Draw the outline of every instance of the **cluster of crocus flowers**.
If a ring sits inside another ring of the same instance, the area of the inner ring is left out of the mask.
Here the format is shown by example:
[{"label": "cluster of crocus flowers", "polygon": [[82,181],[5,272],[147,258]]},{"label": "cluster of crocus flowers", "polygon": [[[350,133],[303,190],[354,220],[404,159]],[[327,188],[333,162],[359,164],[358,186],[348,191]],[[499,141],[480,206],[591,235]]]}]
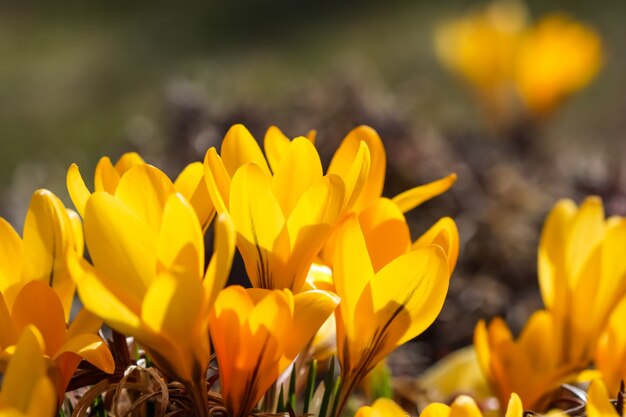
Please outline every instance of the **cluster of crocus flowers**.
[{"label": "cluster of crocus flowers", "polygon": [[[444,218],[413,240],[404,213],[449,189],[457,177],[452,174],[389,199],[382,197],[387,157],[381,140],[373,129],[361,126],[348,133],[325,172],[315,145],[315,133],[290,139],[274,126],[267,131],[262,149],[245,127],[236,124],[227,132],[220,150],[208,149],[204,162],[192,162],[173,180],[135,153],[124,154],[115,164],[104,156],[95,169],[93,191],[86,185],[75,163],[67,171],[67,189],[78,213],[66,209],[58,198],[44,189],[34,193],[21,239],[6,221],[0,220],[0,346],[4,351],[2,366],[10,361],[5,381],[8,393],[15,389],[11,377],[25,360],[20,345],[37,343],[38,360],[46,364],[47,376],[42,383],[25,378],[20,411],[29,413],[32,396],[47,396],[52,385],[56,410],[63,409],[67,387],[82,359],[104,371],[94,389],[106,390],[118,383],[113,400],[139,398],[135,408],[143,401],[157,401],[152,387],[146,396],[132,395],[143,379],[134,380],[132,365],[156,367],[161,391],[173,389],[175,400],[161,406],[161,410],[190,412],[205,417],[217,411],[233,417],[248,417],[260,404],[266,412],[277,411],[275,392],[285,374],[299,362],[322,359],[334,365],[333,352],[337,353],[343,384],[327,385],[327,397],[332,395],[332,411],[339,416],[349,395],[367,374],[395,348],[425,331],[441,310],[458,254],[458,233],[453,219]],[[241,255],[252,288],[227,285],[236,250]],[[103,323],[115,332],[110,347],[98,334]],[[119,356],[123,335],[132,338],[133,353]],[[210,228],[214,236],[213,255],[206,256],[205,234]],[[76,292],[84,308],[70,319]],[[51,416],[42,408],[30,415]]]},{"label": "cluster of crocus flowers", "polygon": [[[535,409],[545,406],[550,394],[559,384],[573,381],[588,368],[596,354],[598,370],[607,372],[607,381],[614,385],[619,379],[622,360],[623,344],[616,322],[622,318],[623,308],[615,309],[626,293],[626,263],[623,253],[626,242],[626,219],[619,217],[605,218],[602,203],[598,197],[589,197],[578,208],[571,200],[562,200],[556,204],[545,223],[538,251],[538,275],[545,310],[537,311],[528,321],[518,340],[514,340],[505,323],[497,318],[487,326],[483,321],[478,324],[475,334],[475,347],[481,366],[501,401],[514,392],[519,394],[526,405]],[[615,385],[610,391],[617,392]]]},{"label": "cluster of crocus flowers", "polygon": [[473,89],[496,127],[502,128],[525,119],[538,119],[550,114],[566,98],[584,87],[596,76],[602,65],[602,45],[599,35],[591,28],[563,14],[558,13],[544,16],[532,23],[528,21],[528,12],[521,2],[509,0],[496,0],[483,10],[475,11],[461,18],[440,25],[436,30],[435,43],[438,57],[445,66],[466,81]]}]

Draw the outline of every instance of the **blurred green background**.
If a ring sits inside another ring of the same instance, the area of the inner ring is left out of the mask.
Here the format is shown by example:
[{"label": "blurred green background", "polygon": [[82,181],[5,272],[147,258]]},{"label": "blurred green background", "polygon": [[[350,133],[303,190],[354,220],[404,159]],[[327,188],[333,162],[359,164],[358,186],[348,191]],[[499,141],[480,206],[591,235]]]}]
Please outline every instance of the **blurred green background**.
[{"label": "blurred green background", "polygon": [[64,184],[66,168],[75,161],[89,182],[98,159],[105,154],[115,159],[124,151],[135,150],[173,175],[185,163],[202,158],[208,146],[217,145],[231,123],[244,122],[259,139],[267,127],[275,123],[292,137],[318,128],[318,144],[326,160],[349,129],[364,122],[379,130],[387,148],[389,163],[386,196],[456,171],[460,179],[452,191],[410,214],[414,238],[437,218],[447,214],[456,217],[462,238],[461,258],[445,309],[419,354],[434,358],[469,341],[475,321],[488,315],[505,314],[515,329],[539,304],[535,270],[536,245],[543,217],[558,198],[601,194],[610,213],[626,214],[626,193],[623,176],[626,116],[626,2],[619,0],[600,2],[530,1],[531,18],[561,10],[596,28],[604,39],[605,66],[590,86],[574,96],[536,133],[543,152],[522,155],[489,132],[467,88],[438,64],[433,51],[433,30],[439,22],[462,15],[480,2],[461,1],[389,1],[297,2],[284,0],[206,1],[191,2],[151,1],[66,2],[62,5],[30,1],[0,4],[0,213],[20,228],[33,189],[49,188],[69,204]]}]

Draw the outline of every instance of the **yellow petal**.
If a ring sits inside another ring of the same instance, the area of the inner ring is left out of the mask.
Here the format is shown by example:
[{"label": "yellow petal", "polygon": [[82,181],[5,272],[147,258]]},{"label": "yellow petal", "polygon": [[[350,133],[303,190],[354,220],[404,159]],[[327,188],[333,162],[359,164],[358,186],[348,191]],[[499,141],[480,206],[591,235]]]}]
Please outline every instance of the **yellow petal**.
[{"label": "yellow petal", "polygon": [[84,209],[91,193],[87,188],[77,165],[73,163],[68,170],[66,178],[66,185],[71,199],[75,207],[82,217],[84,215]]},{"label": "yellow petal", "polygon": [[358,154],[362,142],[366,143],[369,150],[370,162],[369,174],[358,199],[355,203],[354,208],[356,211],[360,211],[360,209],[381,196],[384,183],[386,166],[386,157],[384,148],[381,140],[377,133],[371,128],[366,126],[359,126],[348,133],[333,157],[329,166],[328,173],[336,174],[342,177],[345,181]]},{"label": "yellow petal", "polygon": [[[334,275],[335,285],[337,293],[342,299],[340,306],[342,314],[342,318],[345,323],[354,323],[353,316],[357,308],[357,304],[362,293],[366,286],[374,275],[374,271],[370,261],[366,243],[358,222],[355,217],[350,217],[344,223],[339,233],[336,250],[334,265]],[[345,329],[350,332],[350,328]]]},{"label": "yellow petal", "polygon": [[239,168],[248,163],[253,162],[258,165],[261,170],[264,174],[271,175],[266,161],[257,142],[247,129],[242,124],[236,124],[229,129],[224,138],[221,147],[220,154],[228,174],[232,177]]},{"label": "yellow petal", "polygon": [[139,165],[131,168],[121,178],[115,192],[115,197],[119,199],[140,218],[148,224],[156,233],[160,229],[163,211],[166,202],[170,195],[175,192],[173,184],[165,174],[156,168],[149,165]]},{"label": "yellow petal", "polygon": [[32,196],[25,222],[24,229],[22,269],[22,277],[25,282],[36,280],[44,282],[55,289],[60,296],[67,318],[69,316],[75,289],[75,285],[68,273],[65,264],[65,255],[68,250],[74,250],[75,246],[74,231],[66,210],[61,201],[53,194],[46,190],[37,190]]},{"label": "yellow petal", "polygon": [[446,257],[440,247],[434,245],[421,249],[417,249],[400,256],[381,269],[370,282],[373,299],[373,308],[376,313],[379,329],[387,325],[389,329],[389,342],[398,346],[422,333],[434,320],[440,312],[447,293],[449,281],[449,275]]},{"label": "yellow petal", "polygon": [[579,273],[597,245],[603,237],[605,229],[604,216],[604,212],[601,200],[597,197],[588,197],[581,205],[578,212],[573,220],[566,245],[565,259],[566,271],[570,288],[574,288],[579,277]]},{"label": "yellow petal", "polygon": [[95,191],[103,191],[110,194],[114,194],[119,182],[121,175],[115,168],[108,157],[101,158],[96,166],[94,178],[94,187]]},{"label": "yellow petal", "polygon": [[204,241],[201,227],[195,212],[189,203],[179,194],[172,194],[167,201],[163,213],[162,225],[158,240],[157,255],[160,269],[171,272],[182,278],[200,280],[203,274],[204,264]]},{"label": "yellow petal", "polygon": [[346,191],[345,196],[344,210],[349,211],[359,199],[363,190],[366,185],[370,171],[371,162],[369,149],[366,143],[362,141],[359,145],[359,148],[352,164],[343,178],[345,182]]},{"label": "yellow petal", "polygon": [[455,221],[449,217],[444,217],[438,221],[413,243],[412,248],[415,249],[427,246],[427,245],[434,244],[440,246],[444,251],[447,256],[450,274],[454,269],[458,260],[459,248],[459,237]]},{"label": "yellow petal", "polygon": [[384,198],[379,198],[365,208],[358,216],[359,220],[366,242],[372,264],[375,271],[379,270],[384,266],[408,250],[411,244],[409,227],[403,214],[391,200]]},{"label": "yellow petal", "polygon": [[72,321],[68,329],[67,334],[67,339],[85,333],[90,333],[94,334],[98,332],[102,325],[102,320],[94,315],[94,314],[85,309],[81,309],[76,316]]},{"label": "yellow petal", "polygon": [[121,176],[131,168],[137,165],[143,165],[146,163],[143,159],[138,153],[134,152],[127,152],[122,155],[118,160],[115,165],[115,169],[119,174]]},{"label": "yellow petal", "polygon": [[204,176],[208,191],[213,204],[218,213],[228,212],[230,204],[229,202],[230,196],[231,178],[226,169],[222,160],[218,154],[215,148],[210,148],[205,155],[204,164]]},{"label": "yellow petal", "polygon": [[271,183],[272,189],[274,194],[277,198],[285,217],[289,216],[300,198],[311,186],[320,181],[323,174],[321,162],[317,151],[310,141],[303,137],[298,137],[291,142],[277,167],[275,168]]},{"label": "yellow petal", "polygon": [[482,417],[482,414],[475,402],[471,397],[465,395],[461,395],[455,399],[455,401],[451,404],[449,417]]},{"label": "yellow petal", "polygon": [[256,164],[247,164],[239,169],[232,180],[230,202],[231,206],[230,211],[232,219],[238,234],[238,247],[244,260],[247,272],[254,287],[275,288],[273,274],[286,266],[286,260],[289,250],[289,240],[279,237],[284,229],[285,220],[281,209],[271,190],[270,179]]},{"label": "yellow petal", "polygon": [[600,380],[594,380],[590,385],[588,391],[588,398],[586,408],[587,415],[590,417],[617,417],[619,416],[613,405],[610,402],[608,393],[604,383]]},{"label": "yellow petal", "polygon": [[425,407],[419,417],[450,417],[450,407],[444,404],[436,403],[432,403]]},{"label": "yellow petal", "polygon": [[283,271],[278,271],[276,280],[278,288],[289,288],[295,292],[300,291],[308,273],[310,267],[328,237],[332,231],[340,215],[344,199],[344,190],[343,183],[337,176],[331,175],[324,178],[305,192],[299,200],[293,211],[287,220],[287,228],[291,245],[291,252],[289,260],[289,267]]},{"label": "yellow petal", "polygon": [[288,365],[310,341],[318,330],[333,312],[339,303],[340,299],[335,295],[329,292],[317,290],[313,290],[296,294],[294,298],[294,309],[292,327],[288,338],[285,342],[284,356]]},{"label": "yellow petal", "polygon": [[132,211],[119,200],[108,194],[100,192],[95,192],[87,203],[84,223],[85,235],[91,257],[96,268],[110,279],[115,280],[136,298],[141,298],[154,278],[156,271],[156,255],[157,237],[153,230]]},{"label": "yellow petal", "polygon": [[429,200],[445,192],[456,182],[457,175],[453,173],[441,179],[406,191],[399,194],[393,198],[393,202],[397,204],[401,211],[405,213],[420,205],[424,202]]},{"label": "yellow petal", "polygon": [[[11,225],[5,220],[0,217],[0,290],[6,297],[11,299],[10,306],[20,286],[21,276],[22,241]],[[12,294],[7,294],[8,290]]]},{"label": "yellow petal", "polygon": [[281,160],[286,153],[291,141],[289,139],[277,126],[270,126],[266,132],[264,139],[264,148],[266,157],[273,172],[275,172]]},{"label": "yellow petal", "polygon": [[98,336],[94,334],[82,334],[67,339],[63,345],[57,350],[53,357],[55,359],[64,353],[69,352],[76,354],[99,369],[110,374],[114,372],[115,368],[114,360],[108,347],[104,341]]},{"label": "yellow petal", "polygon": [[[41,404],[41,409],[48,411],[46,415],[51,416],[56,405],[56,395],[52,394],[52,402],[50,397],[50,383],[46,377],[46,367],[42,353],[43,347],[43,342],[36,328],[29,326],[23,331],[3,379],[2,390],[0,394],[0,406],[13,408],[24,413],[33,408],[31,404],[38,402]],[[49,385],[43,389],[40,385],[41,380],[48,381]]]},{"label": "yellow petal", "polygon": [[18,333],[6,303],[1,292],[0,295],[0,350],[6,349],[10,346],[15,345],[18,339]]},{"label": "yellow petal", "polygon": [[513,393],[510,398],[508,404],[506,411],[505,417],[523,417],[524,413],[522,402],[520,398],[517,394]]},{"label": "yellow petal", "polygon": [[400,406],[390,399],[384,398],[379,398],[372,404],[373,408],[379,412],[382,416],[387,417],[404,417],[409,416]]},{"label": "yellow petal", "polygon": [[214,252],[204,277],[203,284],[207,298],[207,305],[211,307],[219,293],[226,284],[230,272],[235,251],[236,237],[235,229],[232,220],[228,214],[224,213],[219,215],[215,224],[214,241]]},{"label": "yellow petal", "polygon": [[174,182],[174,187],[176,191],[184,196],[186,200],[190,202],[197,214],[199,220],[202,226],[202,230],[206,231],[215,213],[215,209],[211,200],[204,176],[204,165],[200,162],[194,162],[185,167]]},{"label": "yellow petal", "polygon": [[84,252],[84,238],[82,221],[80,216],[74,211],[70,209],[66,209],[67,214],[70,221],[70,224],[73,236],[73,246],[75,251],[78,255],[82,256]]}]

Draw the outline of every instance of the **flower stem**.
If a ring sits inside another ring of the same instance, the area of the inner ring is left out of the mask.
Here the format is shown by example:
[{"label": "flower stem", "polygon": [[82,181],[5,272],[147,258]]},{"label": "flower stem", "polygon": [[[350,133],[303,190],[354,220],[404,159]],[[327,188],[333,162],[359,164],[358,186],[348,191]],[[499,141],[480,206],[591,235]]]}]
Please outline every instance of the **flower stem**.
[{"label": "flower stem", "polygon": [[197,417],[209,417],[208,399],[206,382],[203,378],[199,382],[187,384],[187,389],[191,397],[193,403],[194,415]]}]

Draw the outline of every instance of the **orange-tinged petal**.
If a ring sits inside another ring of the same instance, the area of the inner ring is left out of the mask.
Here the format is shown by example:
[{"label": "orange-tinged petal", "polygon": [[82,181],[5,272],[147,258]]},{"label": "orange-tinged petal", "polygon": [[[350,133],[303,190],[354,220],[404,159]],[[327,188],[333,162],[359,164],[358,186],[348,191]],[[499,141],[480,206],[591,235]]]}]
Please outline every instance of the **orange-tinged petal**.
[{"label": "orange-tinged petal", "polygon": [[377,315],[378,327],[382,329],[387,325],[389,330],[389,342],[398,346],[417,336],[430,326],[441,310],[447,292],[449,281],[449,275],[446,257],[441,248],[435,245],[411,251],[395,259],[380,270],[370,282],[372,288],[373,308]]},{"label": "orange-tinged petal", "polygon": [[339,175],[345,180],[359,152],[361,141],[365,142],[369,150],[370,162],[369,174],[358,199],[355,203],[354,209],[359,212],[360,209],[381,196],[384,183],[386,166],[386,154],[381,140],[377,133],[371,128],[366,126],[359,126],[348,133],[333,157],[327,172]]},{"label": "orange-tinged petal", "polygon": [[293,210],[302,195],[313,185],[321,180],[323,173],[322,166],[317,151],[312,143],[307,139],[303,137],[298,137],[292,141],[274,171],[271,182],[272,190],[278,201],[282,209],[284,216],[288,217]]},{"label": "orange-tinged petal", "polygon": [[61,347],[64,341],[66,332],[65,316],[62,305],[56,293],[45,283],[35,281],[25,285],[18,295],[15,301],[12,312],[12,317],[17,329],[21,330],[32,324],[39,330],[45,343],[46,352],[50,357]]},{"label": "orange-tinged petal", "polygon": [[239,168],[248,163],[253,162],[258,165],[261,170],[264,174],[271,175],[265,158],[257,142],[248,130],[242,124],[236,124],[231,127],[226,134],[222,143],[220,153],[225,167],[230,176],[233,177],[235,173]]},{"label": "orange-tinged petal", "polygon": [[230,211],[232,219],[238,234],[238,247],[244,260],[247,272],[254,287],[273,288],[275,284],[273,274],[285,267],[289,249],[289,240],[282,237],[285,221],[280,205],[272,193],[269,178],[257,165],[251,163],[240,168],[233,178],[231,186]]},{"label": "orange-tinged petal", "polygon": [[87,203],[84,223],[85,235],[91,257],[96,268],[109,278],[115,280],[136,298],[141,298],[154,278],[156,271],[157,236],[154,232],[136,213],[132,211],[120,200],[108,194],[100,192],[95,192]]},{"label": "orange-tinged petal", "polygon": [[62,354],[68,352],[74,353],[88,362],[105,372],[110,374],[114,372],[115,368],[114,360],[108,347],[104,341],[98,336],[94,334],[82,334],[67,339],[63,345],[56,351],[52,358],[56,359]]},{"label": "orange-tinged petal", "polygon": [[161,270],[169,271],[182,278],[200,280],[203,275],[204,263],[204,241],[201,227],[195,212],[190,204],[179,194],[172,194],[167,201],[164,209],[161,229],[159,234],[157,250],[158,266]]},{"label": "orange-tinged petal", "polygon": [[382,267],[408,250],[411,244],[409,227],[403,214],[391,200],[384,198],[380,198],[365,208],[358,216],[359,221],[364,235],[372,264],[375,271],[379,271]]},{"label": "orange-tinged petal", "polygon": [[118,160],[115,165],[115,169],[121,176],[130,169],[135,166],[139,165],[143,165],[146,163],[143,159],[138,153],[134,152],[127,152],[122,155]]},{"label": "orange-tinged petal", "polygon": [[94,187],[95,191],[103,191],[110,194],[114,194],[120,180],[121,175],[114,167],[109,157],[102,157],[96,166],[94,177]]},{"label": "orange-tinged petal", "polygon": [[450,273],[454,270],[459,254],[459,239],[458,230],[453,219],[449,217],[444,217],[438,221],[413,243],[412,248],[415,249],[427,246],[427,245],[434,244],[440,246],[446,254]]},{"label": "orange-tinged petal", "polygon": [[405,213],[427,201],[445,192],[456,182],[457,174],[453,173],[445,177],[427,184],[410,189],[399,194],[392,199],[395,204],[397,204],[401,211]]},{"label": "orange-tinged petal", "polygon": [[74,163],[68,168],[66,179],[66,185],[71,199],[77,211],[83,216],[86,203],[91,194],[84,181],[77,165]]},{"label": "orange-tinged petal", "polygon": [[48,190],[37,190],[33,194],[25,221],[23,239],[22,278],[25,282],[37,280],[44,282],[55,289],[59,295],[64,308],[66,317],[69,317],[75,289],[75,285],[68,273],[65,264],[65,252],[75,249],[74,231],[66,210],[61,201]]},{"label": "orange-tinged petal", "polygon": [[221,158],[217,153],[216,149],[212,147],[206,153],[204,161],[204,176],[208,191],[213,204],[218,213],[228,212],[230,204],[229,202],[230,198],[231,177],[228,173]]},{"label": "orange-tinged petal", "polygon": [[11,299],[15,297],[21,277],[22,241],[11,225],[5,220],[0,217],[0,291],[6,296],[10,287],[17,287],[12,290]]},{"label": "orange-tinged petal", "polygon": [[290,142],[289,138],[276,126],[270,126],[266,132],[263,143],[266,157],[273,172],[275,172],[281,160],[288,150]]},{"label": "orange-tinged petal", "polygon": [[332,175],[326,177],[308,189],[302,196],[288,219],[286,224],[291,245],[291,251],[289,261],[289,267],[285,272],[289,275],[281,274],[277,280],[276,288],[289,288],[295,292],[300,291],[308,273],[309,268],[333,229],[341,212],[344,196],[343,182],[336,176]]},{"label": "orange-tinged petal", "polygon": [[115,192],[115,197],[119,199],[140,218],[147,222],[155,232],[159,231],[161,224],[164,206],[169,196],[175,192],[174,187],[169,178],[162,172],[156,168],[149,165],[139,165],[131,168],[121,178]]},{"label": "orange-tinged petal", "polygon": [[215,223],[214,244],[214,252],[204,277],[203,284],[207,298],[207,306],[212,306],[220,291],[225,286],[229,276],[235,251],[236,237],[235,229],[232,220],[228,214],[224,213],[219,215]]},{"label": "orange-tinged petal", "polygon": [[473,344],[476,354],[477,359],[482,371],[488,378],[492,377],[490,368],[491,356],[491,348],[489,344],[489,338],[487,326],[484,320],[480,320],[475,326],[473,338]]},{"label": "orange-tinged petal", "polygon": [[6,303],[1,292],[0,295],[0,350],[6,349],[10,346],[15,345],[18,339],[18,333]]}]

